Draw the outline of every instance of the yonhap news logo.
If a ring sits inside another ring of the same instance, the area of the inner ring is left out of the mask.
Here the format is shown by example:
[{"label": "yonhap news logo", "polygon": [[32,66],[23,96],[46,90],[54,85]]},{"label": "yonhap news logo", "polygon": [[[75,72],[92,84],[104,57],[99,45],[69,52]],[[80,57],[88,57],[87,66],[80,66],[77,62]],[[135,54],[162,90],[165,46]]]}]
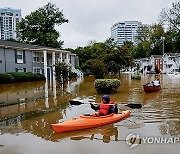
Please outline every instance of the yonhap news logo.
[{"label": "yonhap news logo", "polygon": [[135,132],[128,134],[126,137],[126,143],[129,148],[131,148],[131,149],[136,147],[140,145],[141,144],[179,144],[180,142],[180,137],[165,137],[161,136],[161,137],[152,136],[144,137],[140,137],[140,134],[136,132]]},{"label": "yonhap news logo", "polygon": [[126,144],[127,144],[129,148],[132,148],[137,147],[140,143],[141,145],[141,139],[139,134],[137,133],[131,133],[127,135],[126,138]]}]

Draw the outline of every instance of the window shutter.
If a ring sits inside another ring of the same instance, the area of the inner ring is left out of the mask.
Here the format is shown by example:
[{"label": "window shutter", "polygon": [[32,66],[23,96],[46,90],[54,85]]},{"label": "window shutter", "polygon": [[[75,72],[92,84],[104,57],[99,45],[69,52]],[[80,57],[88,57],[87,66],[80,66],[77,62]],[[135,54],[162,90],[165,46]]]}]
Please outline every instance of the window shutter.
[{"label": "window shutter", "polygon": [[17,50],[15,48],[14,52],[15,50],[15,63],[17,63]]},{"label": "window shutter", "polygon": [[25,50],[23,50],[23,62],[25,65],[26,61]]}]

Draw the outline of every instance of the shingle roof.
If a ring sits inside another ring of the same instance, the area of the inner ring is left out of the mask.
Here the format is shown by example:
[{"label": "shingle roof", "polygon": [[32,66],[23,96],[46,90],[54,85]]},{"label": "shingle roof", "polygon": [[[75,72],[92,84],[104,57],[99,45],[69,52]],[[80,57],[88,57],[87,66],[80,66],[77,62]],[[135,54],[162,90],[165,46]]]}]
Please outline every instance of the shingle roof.
[{"label": "shingle roof", "polygon": [[165,53],[169,56],[173,56],[171,57],[175,56],[179,56],[180,54],[180,53]]},{"label": "shingle roof", "polygon": [[10,41],[2,40],[0,40],[0,47],[13,48],[17,48],[29,50],[42,50],[45,49],[43,50],[55,51],[68,52],[70,51],[66,51],[56,48],[54,48],[42,46],[35,45],[22,43]]},{"label": "shingle roof", "polygon": [[157,58],[162,58],[163,55],[151,55],[152,57]]}]

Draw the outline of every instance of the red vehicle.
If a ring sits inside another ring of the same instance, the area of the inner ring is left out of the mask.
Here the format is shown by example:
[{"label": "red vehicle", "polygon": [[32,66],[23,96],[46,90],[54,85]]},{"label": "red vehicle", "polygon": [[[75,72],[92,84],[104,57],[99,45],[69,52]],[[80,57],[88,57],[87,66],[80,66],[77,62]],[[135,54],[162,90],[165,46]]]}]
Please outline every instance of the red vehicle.
[{"label": "red vehicle", "polygon": [[155,85],[152,83],[148,83],[144,85],[143,86],[144,90],[147,94],[148,93],[159,91],[161,90],[161,87],[159,83],[159,85]]}]

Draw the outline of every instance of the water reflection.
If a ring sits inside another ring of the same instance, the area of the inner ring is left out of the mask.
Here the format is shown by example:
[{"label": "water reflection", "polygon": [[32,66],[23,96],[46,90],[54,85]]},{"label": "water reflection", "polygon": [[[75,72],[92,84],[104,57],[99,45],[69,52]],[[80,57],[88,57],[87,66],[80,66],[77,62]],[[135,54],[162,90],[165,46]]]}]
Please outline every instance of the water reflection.
[{"label": "water reflection", "polygon": [[19,103],[26,102],[34,99],[35,98],[39,98],[43,95],[42,90],[44,83],[45,82],[29,82],[27,83],[18,83],[6,85],[1,85],[0,92],[0,105],[2,106],[8,104],[13,104],[18,102]]},{"label": "water reflection", "polygon": [[143,104],[147,104],[147,103],[152,101],[153,99],[154,101],[158,99],[159,96],[160,98],[161,93],[159,90],[158,92],[148,93],[144,93],[143,96]]},{"label": "water reflection", "polygon": [[56,86],[56,82],[54,80],[53,87],[53,97],[54,105],[57,106],[57,97]]},{"label": "water reflection", "polygon": [[162,135],[167,135],[176,136],[180,135],[180,120],[178,119],[174,119],[170,120],[167,120],[166,123],[161,124],[159,127],[160,130]]},{"label": "water reflection", "polygon": [[[61,92],[59,88],[58,90],[58,94],[57,93],[57,89],[55,80],[53,83],[52,90],[49,88],[51,88],[50,84],[47,80],[46,82],[36,82],[18,83],[7,85],[1,85],[0,92],[0,121],[4,119],[5,118],[18,116],[18,115],[26,113],[26,112],[37,111],[44,109],[48,109],[51,107],[56,106],[59,104],[67,103],[70,98],[71,100],[72,95],[71,94],[67,95],[61,95]],[[56,95],[59,95],[58,99]],[[6,89],[10,88],[9,89],[9,90]]]},{"label": "water reflection", "polygon": [[53,133],[51,139],[51,140],[56,142],[61,140],[64,139],[68,138],[72,140],[81,140],[85,139],[94,140],[100,140],[106,143],[108,143],[112,141],[121,141],[119,140],[118,139],[118,128],[113,125],[106,125],[106,126],[95,128],[88,129],[75,131],[60,133]]},{"label": "water reflection", "polygon": [[[4,118],[16,116],[24,113],[36,110],[41,106],[41,102],[44,96],[43,88],[44,86],[44,82],[30,82],[26,83],[18,83],[7,85],[1,85],[2,89],[0,87],[0,99],[1,101],[0,106],[1,104],[0,111],[0,120]],[[4,88],[2,87],[8,87],[12,90],[8,91],[9,92],[3,90]]]},{"label": "water reflection", "polygon": [[77,93],[79,90],[78,84],[79,85],[83,82],[83,78],[77,78],[77,80],[76,81],[72,81],[71,84],[68,80],[68,84],[66,90],[68,93]]},{"label": "water reflection", "polygon": [[48,108],[49,108],[48,97],[48,82],[46,80],[45,85],[45,107]]}]

